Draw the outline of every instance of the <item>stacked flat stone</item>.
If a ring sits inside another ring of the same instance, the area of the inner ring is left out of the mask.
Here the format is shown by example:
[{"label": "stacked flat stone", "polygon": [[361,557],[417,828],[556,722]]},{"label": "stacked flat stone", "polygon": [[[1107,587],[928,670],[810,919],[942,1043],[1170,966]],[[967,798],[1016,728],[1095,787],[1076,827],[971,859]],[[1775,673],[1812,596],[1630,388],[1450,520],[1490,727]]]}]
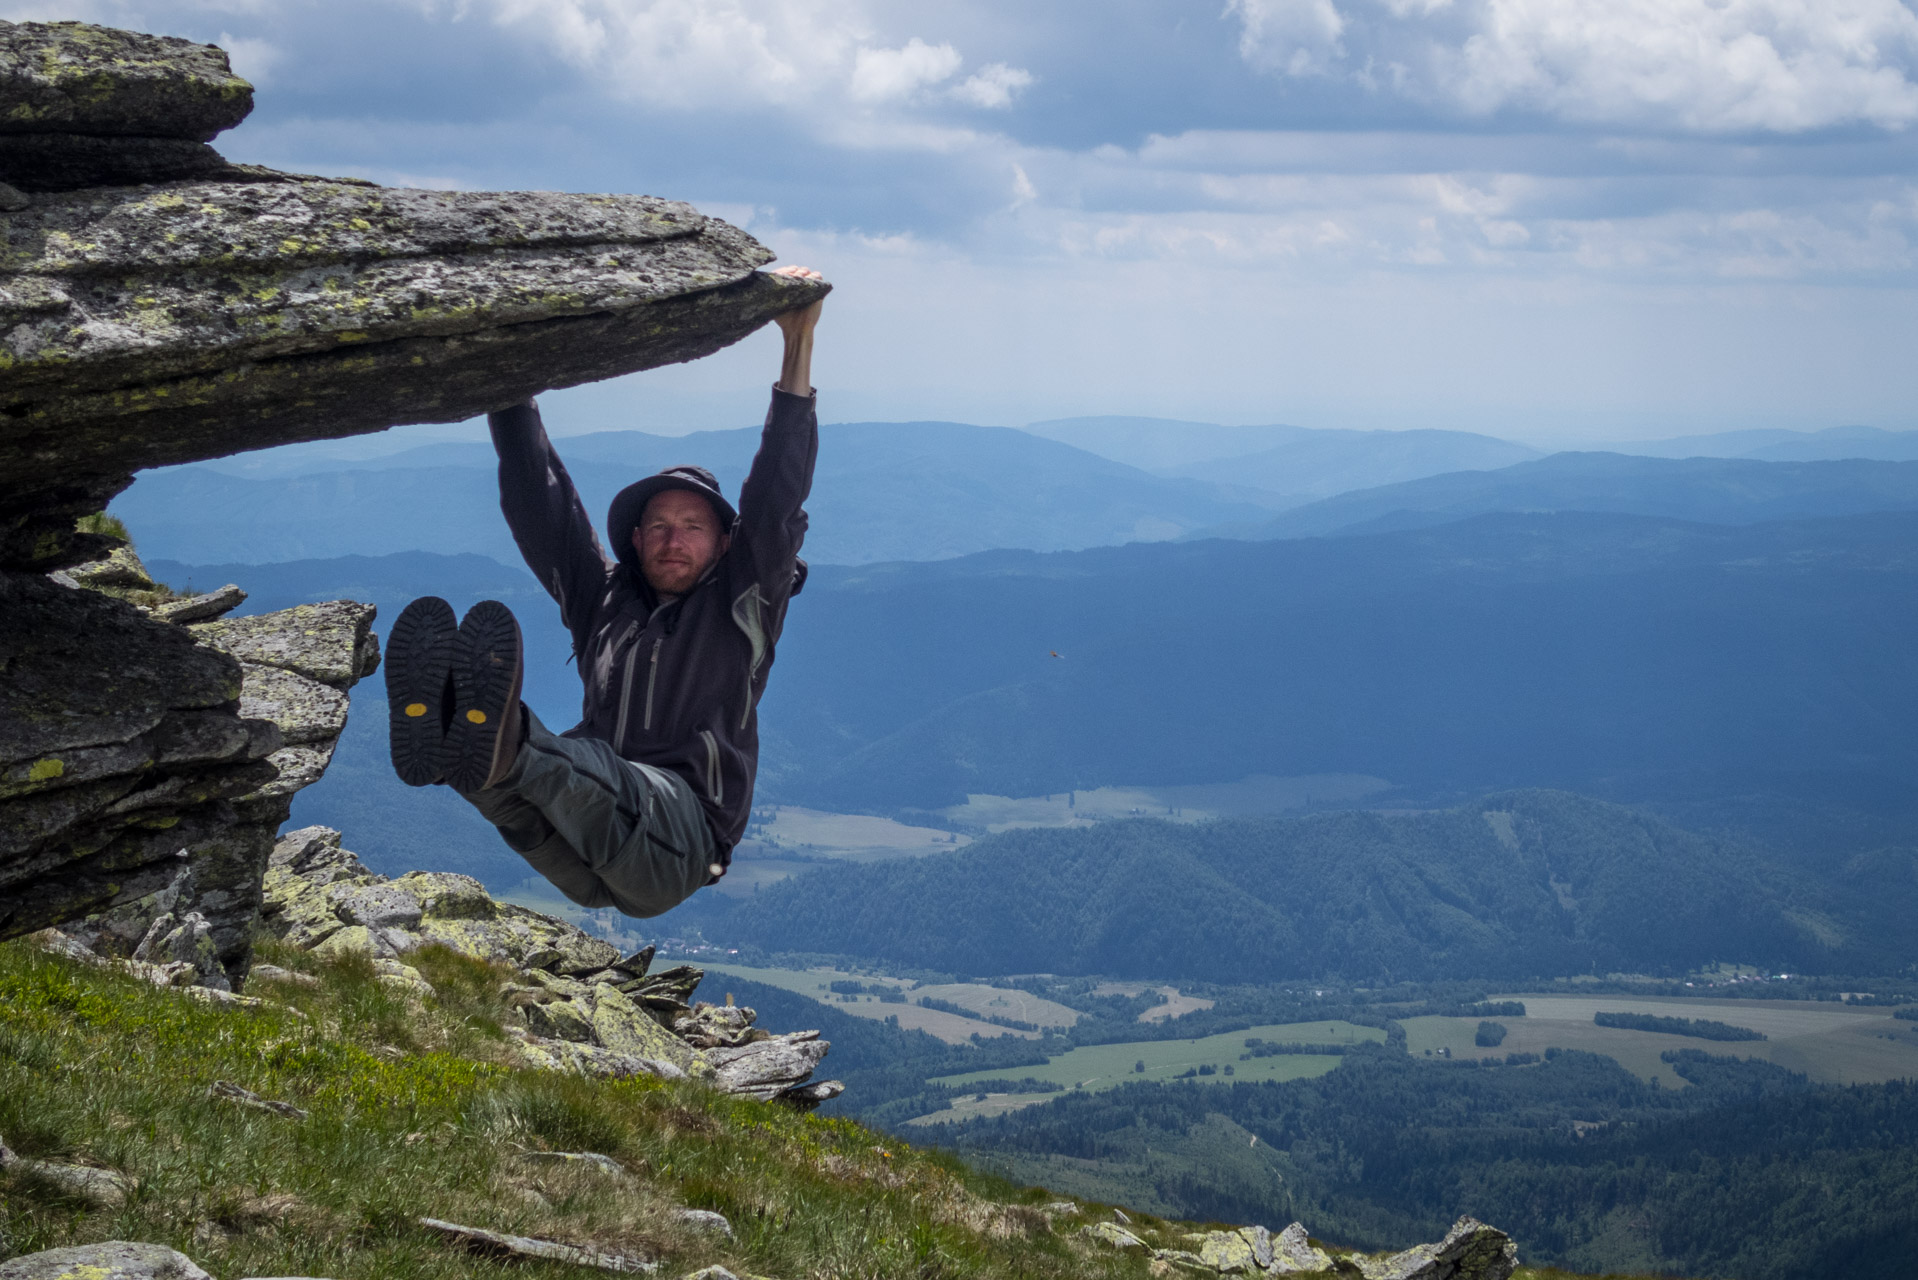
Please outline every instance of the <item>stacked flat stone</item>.
[{"label": "stacked flat stone", "polygon": [[72,22],[0,24],[0,180],[19,192],[56,192],[91,187],[246,174],[206,145],[217,134],[238,124],[252,109],[252,86],[232,73],[226,53],[213,46]]},{"label": "stacked flat stone", "polygon": [[64,921],[84,943],[111,955],[193,966],[200,983],[219,989],[244,981],[267,856],[297,791],[322,776],[345,725],[350,687],[378,667],[373,606],[340,600],[245,618],[168,621],[178,615],[197,619],[245,598],[236,588],[176,602],[137,603],[161,592],[129,547],[106,560],[53,578],[0,573],[0,933],[13,937]]}]

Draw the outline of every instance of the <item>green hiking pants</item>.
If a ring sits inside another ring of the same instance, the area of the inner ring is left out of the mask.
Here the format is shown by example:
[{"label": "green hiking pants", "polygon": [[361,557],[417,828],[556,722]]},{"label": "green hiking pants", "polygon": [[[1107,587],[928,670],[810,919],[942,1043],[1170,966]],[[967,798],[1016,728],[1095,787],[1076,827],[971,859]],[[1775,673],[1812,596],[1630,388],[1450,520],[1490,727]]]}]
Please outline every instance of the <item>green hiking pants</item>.
[{"label": "green hiking pants", "polygon": [[678,905],[718,873],[716,847],[701,806],[687,783],[672,772],[624,760],[604,740],[555,736],[527,709],[527,736],[509,773],[496,787],[461,794],[499,830],[506,843],[569,899],[587,908],[613,907],[633,917],[654,917]]}]

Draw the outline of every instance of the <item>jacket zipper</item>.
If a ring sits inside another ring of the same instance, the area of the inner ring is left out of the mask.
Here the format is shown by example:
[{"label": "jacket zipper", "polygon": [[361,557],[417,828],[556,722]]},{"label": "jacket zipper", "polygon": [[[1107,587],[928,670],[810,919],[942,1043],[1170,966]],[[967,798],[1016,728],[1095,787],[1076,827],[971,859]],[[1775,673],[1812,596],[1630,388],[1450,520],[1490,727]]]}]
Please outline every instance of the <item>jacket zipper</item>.
[{"label": "jacket zipper", "polygon": [[652,725],[654,699],[659,657],[664,638],[656,638],[649,661],[649,673],[642,728],[650,732]]},{"label": "jacket zipper", "polygon": [[627,727],[633,678],[633,667],[639,645],[634,644],[630,649],[625,663],[619,714],[617,719],[613,742],[616,751],[623,746]]},{"label": "jacket zipper", "polygon": [[715,735],[709,730],[701,730],[701,736],[705,741],[707,756],[708,792],[715,804],[723,804],[723,780],[721,774],[719,752]]}]

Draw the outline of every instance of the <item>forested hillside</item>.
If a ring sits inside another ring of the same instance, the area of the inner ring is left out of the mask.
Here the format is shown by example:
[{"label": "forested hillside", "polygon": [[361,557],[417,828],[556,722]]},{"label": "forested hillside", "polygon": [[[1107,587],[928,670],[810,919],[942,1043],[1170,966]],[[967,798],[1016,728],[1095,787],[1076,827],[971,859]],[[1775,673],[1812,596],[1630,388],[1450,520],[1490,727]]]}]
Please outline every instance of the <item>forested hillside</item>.
[{"label": "forested hillside", "polygon": [[1031,795],[1110,785],[1227,781],[1255,774],[1353,773],[1381,777],[1423,796],[1542,784],[1627,799],[1723,795],[1840,795],[1872,805],[1910,806],[1905,779],[1918,773],[1918,677],[1903,637],[1918,633],[1918,514],[1890,514],[1749,526],[1710,526],[1614,515],[1491,515],[1431,529],[1354,538],[1146,545],[1053,555],[998,553],[937,564],[821,570],[793,608],[764,711],[763,799],[835,809],[943,808],[973,793]]},{"label": "forested hillside", "polygon": [[1909,1083],[1817,1090],[1777,1067],[1690,1051],[1672,1055],[1685,1090],[1655,1089],[1606,1058],[1566,1051],[1537,1064],[1436,1063],[1375,1049],[1351,1055],[1329,1076],[1281,1084],[1129,1086],[1103,1093],[1068,1092],[1052,1102],[968,1126],[948,1136],[987,1167],[1088,1193],[1123,1186],[1149,1189],[1163,1207],[1227,1219],[1279,1204],[1347,1240],[1381,1239],[1465,1212],[1506,1225],[1527,1257],[1588,1271],[1645,1271],[1754,1280],[1903,1280],[1918,1242],[1918,1090]]},{"label": "forested hillside", "polygon": [[1870,971],[1901,967],[1918,957],[1918,939],[1908,930],[1882,928],[1918,906],[1918,883],[1881,902],[1771,866],[1737,844],[1696,835],[1618,806],[1560,792],[1504,794],[1446,813],[1325,813],[1296,819],[1243,819],[1194,826],[1142,820],[1076,830],[1010,831],[957,852],[877,866],[823,869],[765,888],[709,927],[734,942],[773,950],[838,953],[957,972],[1008,974],[1040,972],[1251,982],[1330,976],[1367,980],[1549,976],[1610,971],[1679,972],[1725,959],[1784,969]]}]

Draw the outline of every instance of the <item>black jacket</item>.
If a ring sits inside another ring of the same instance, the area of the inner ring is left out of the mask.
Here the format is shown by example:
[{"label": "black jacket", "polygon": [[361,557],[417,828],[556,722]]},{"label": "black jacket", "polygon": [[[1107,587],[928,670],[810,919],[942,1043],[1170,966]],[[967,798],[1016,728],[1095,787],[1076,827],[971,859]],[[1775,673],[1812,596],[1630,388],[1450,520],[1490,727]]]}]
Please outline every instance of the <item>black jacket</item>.
[{"label": "black jacket", "polygon": [[804,509],[817,451],[815,399],[774,390],[758,453],[741,492],[730,548],[688,594],[663,606],[637,568],[606,558],[580,498],[531,404],[492,414],[488,420],[499,459],[502,508],[525,561],[560,606],[585,688],[581,722],[565,736],[602,738],[626,759],[670,770],[687,781],[701,801],[724,864],[749,822],[758,751],[756,704],[763,693],[790,599],[803,583],[804,565],[796,558],[808,525]]}]

